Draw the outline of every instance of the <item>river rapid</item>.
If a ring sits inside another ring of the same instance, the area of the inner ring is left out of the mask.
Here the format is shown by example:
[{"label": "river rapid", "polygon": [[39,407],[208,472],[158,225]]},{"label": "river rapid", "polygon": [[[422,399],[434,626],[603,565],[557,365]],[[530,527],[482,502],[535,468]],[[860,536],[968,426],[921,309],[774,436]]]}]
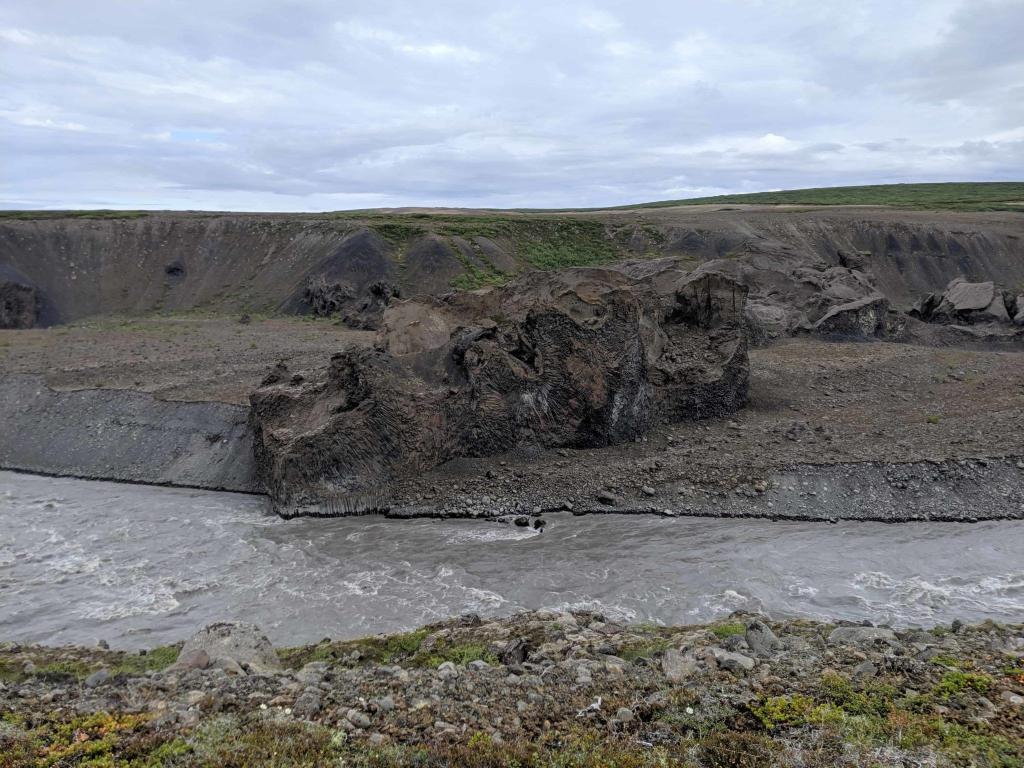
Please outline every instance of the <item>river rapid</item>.
[{"label": "river rapid", "polygon": [[389,520],[378,517],[282,520],[271,514],[264,498],[235,494],[64,479],[0,472],[0,640],[87,645],[104,638],[114,647],[142,647],[182,640],[210,621],[241,619],[259,624],[278,646],[399,631],[468,611],[497,616],[535,608],[596,610],[616,619],[674,624],[705,622],[740,609],[829,620],[846,619],[928,626],[954,619],[1024,621],[1024,521],[904,524],[779,522],[738,519],[670,519],[647,516],[550,516],[544,533],[491,522],[459,520]]}]

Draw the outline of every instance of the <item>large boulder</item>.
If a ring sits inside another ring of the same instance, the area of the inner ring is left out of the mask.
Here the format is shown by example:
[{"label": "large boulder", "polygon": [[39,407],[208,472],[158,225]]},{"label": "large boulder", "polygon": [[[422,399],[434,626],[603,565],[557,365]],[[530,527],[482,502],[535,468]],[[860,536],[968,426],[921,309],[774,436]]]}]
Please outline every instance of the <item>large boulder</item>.
[{"label": "large boulder", "polygon": [[179,655],[179,663],[183,667],[201,668],[208,665],[216,666],[240,667],[244,670],[260,674],[271,674],[282,670],[281,663],[272,645],[259,628],[251,624],[240,622],[220,622],[208,626],[198,632],[184,644]]},{"label": "large boulder", "polygon": [[39,319],[40,305],[40,298],[35,288],[17,281],[7,280],[0,280],[0,329],[25,329],[34,327]]},{"label": "large boulder", "polygon": [[303,300],[313,315],[321,317],[337,316],[342,323],[352,328],[375,330],[379,327],[384,311],[392,299],[401,295],[397,286],[385,280],[372,281],[359,291],[346,282],[328,281],[321,274],[309,282],[303,294]]},{"label": "large boulder", "polygon": [[1024,326],[1024,294],[1020,294],[1015,297],[1014,304],[1015,312],[1013,319],[1014,324],[1021,326]]},{"label": "large boulder", "polygon": [[832,308],[814,324],[813,329],[818,335],[845,338],[867,338],[885,336],[890,302],[880,294],[873,294]]},{"label": "large boulder", "polygon": [[929,319],[933,321],[957,323],[1002,322],[1006,323],[1010,321],[1002,291],[991,281],[972,283],[960,278],[956,278],[948,284],[942,297],[930,314]]},{"label": "large boulder", "polygon": [[251,397],[257,463],[261,476],[282,512],[299,513],[310,504],[341,514],[386,508],[389,482],[457,458],[493,455],[518,448],[600,447],[632,440],[656,423],[725,414],[739,408],[746,400],[749,373],[744,318],[745,288],[714,273],[691,276],[669,267],[638,279],[617,270],[585,269],[530,273],[502,288],[392,304],[386,311],[376,349],[350,348],[334,356],[326,370],[308,378],[279,367]]},{"label": "large boulder", "polygon": [[870,276],[859,269],[840,265],[814,264],[793,253],[749,249],[733,258],[710,261],[701,265],[694,274],[717,274],[743,284],[749,291],[746,314],[749,335],[754,342],[763,343],[797,333],[809,333],[856,338],[887,337],[890,326],[886,319],[889,308],[888,303],[875,286]]}]

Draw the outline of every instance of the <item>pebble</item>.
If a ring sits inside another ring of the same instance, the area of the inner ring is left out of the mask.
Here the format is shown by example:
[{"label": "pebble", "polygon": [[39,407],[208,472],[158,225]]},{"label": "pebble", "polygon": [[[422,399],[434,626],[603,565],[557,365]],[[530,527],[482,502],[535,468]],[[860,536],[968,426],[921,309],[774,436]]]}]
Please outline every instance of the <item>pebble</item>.
[{"label": "pebble", "polygon": [[367,714],[354,708],[351,708],[346,711],[345,717],[351,724],[361,729],[365,729],[369,727],[372,721]]},{"label": "pebble", "polygon": [[752,670],[755,665],[755,661],[751,658],[743,654],[727,651],[721,648],[712,648],[711,653],[718,665],[722,668],[733,673],[740,672],[746,672]]},{"label": "pebble", "polygon": [[1024,696],[1011,692],[1013,691],[1005,690],[1000,695],[1000,699],[1004,702],[1015,707],[1020,707],[1024,706]]},{"label": "pebble", "polygon": [[309,688],[294,702],[293,711],[297,717],[307,720],[311,720],[318,715],[322,707],[322,701],[319,692],[315,689]]},{"label": "pebble", "polygon": [[864,661],[854,667],[852,671],[852,674],[855,679],[867,679],[873,677],[877,674],[877,667],[870,661]]},{"label": "pebble", "polygon": [[685,654],[675,649],[667,649],[664,654],[661,661],[662,671],[668,679],[674,682],[682,682],[692,677],[698,668],[698,662],[692,654]]},{"label": "pebble", "polygon": [[393,697],[389,695],[376,699],[374,699],[370,702],[372,707],[377,711],[386,713],[394,710],[396,706]]}]

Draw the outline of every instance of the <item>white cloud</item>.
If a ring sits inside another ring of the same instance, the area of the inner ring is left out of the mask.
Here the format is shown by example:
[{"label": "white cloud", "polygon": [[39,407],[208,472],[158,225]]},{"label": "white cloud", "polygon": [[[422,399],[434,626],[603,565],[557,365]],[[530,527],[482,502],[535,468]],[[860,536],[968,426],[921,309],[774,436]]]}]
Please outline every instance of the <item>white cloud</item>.
[{"label": "white cloud", "polygon": [[45,207],[104,206],[312,210],[328,208],[431,204],[496,206],[597,205],[734,191],[890,181],[1024,178],[1024,52],[1014,32],[1024,26],[1024,5],[1018,0],[866,0],[853,6],[839,0],[788,0],[782,3],[723,0],[719,3],[595,0],[579,5],[528,0],[498,9],[459,0],[377,2],[318,0],[250,0],[243,6],[228,0],[206,0],[199,15],[188,0],[150,0],[146,3],[8,0],[0,8],[3,77],[0,81],[0,201]]},{"label": "white cloud", "polygon": [[603,34],[607,34],[615,32],[620,29],[621,24],[615,16],[606,11],[598,9],[588,9],[581,14],[580,19],[580,24],[585,28],[591,31]]},{"label": "white cloud", "polygon": [[414,56],[472,62],[478,61],[482,58],[480,53],[466,46],[449,44],[442,42],[413,42],[404,36],[390,30],[373,27],[358,21],[349,21],[337,22],[334,27],[337,31],[356,40],[382,43],[393,51]]}]

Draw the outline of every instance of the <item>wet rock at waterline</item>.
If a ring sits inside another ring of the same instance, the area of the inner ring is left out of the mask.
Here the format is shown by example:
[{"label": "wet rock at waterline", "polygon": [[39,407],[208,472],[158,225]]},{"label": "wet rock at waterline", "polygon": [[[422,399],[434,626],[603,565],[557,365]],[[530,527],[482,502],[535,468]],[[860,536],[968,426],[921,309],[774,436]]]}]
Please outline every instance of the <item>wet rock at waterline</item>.
[{"label": "wet rock at waterline", "polygon": [[386,505],[386,482],[457,458],[487,456],[522,447],[601,447],[637,438],[656,423],[721,415],[738,409],[746,400],[749,372],[744,312],[746,289],[724,276],[709,274],[693,276],[668,266],[641,278],[604,269],[574,269],[553,273],[530,273],[502,288],[389,305],[376,349],[346,349],[333,357],[325,372],[306,376],[278,367],[251,396],[258,469],[269,491],[284,510],[319,504],[325,513],[347,513],[379,509]]}]

